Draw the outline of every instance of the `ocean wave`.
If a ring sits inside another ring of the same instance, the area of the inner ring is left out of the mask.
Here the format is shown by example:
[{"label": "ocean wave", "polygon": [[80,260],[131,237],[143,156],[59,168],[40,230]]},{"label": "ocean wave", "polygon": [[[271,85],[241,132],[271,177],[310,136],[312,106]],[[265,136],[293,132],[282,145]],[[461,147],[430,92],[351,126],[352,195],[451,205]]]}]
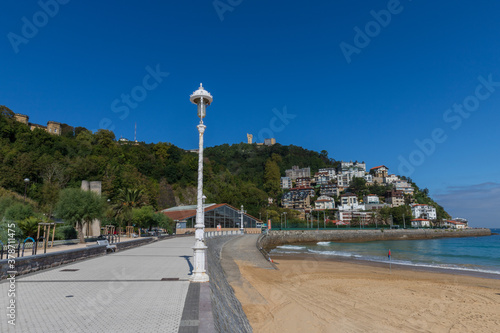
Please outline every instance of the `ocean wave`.
[{"label": "ocean wave", "polygon": [[480,268],[473,268],[455,265],[439,264],[433,264],[415,263],[411,262],[409,263],[401,262],[403,263],[396,262],[395,263],[403,265],[422,267],[433,268],[452,270],[456,270],[474,272],[493,274],[495,274],[500,275],[500,271],[497,271]]},{"label": "ocean wave", "polygon": [[286,245],[281,245],[283,246],[279,246],[275,247],[278,249],[291,250],[302,250],[306,248],[307,247],[302,246]]},{"label": "ocean wave", "polygon": [[288,254],[292,254],[296,255],[301,253],[300,252],[294,251],[283,251],[285,250],[275,251],[274,249],[269,252],[269,253],[273,255],[281,255]]},{"label": "ocean wave", "polygon": [[333,251],[320,251],[308,249],[309,252],[322,255],[336,256],[349,257],[353,257],[360,258],[361,256],[347,252]]},{"label": "ocean wave", "polygon": [[457,270],[464,271],[481,273],[494,274],[500,275],[500,271],[490,270],[475,266],[465,264],[463,265],[440,264],[436,263],[431,264],[429,263],[422,263],[414,262],[406,260],[391,260],[389,263],[388,259],[364,257],[356,256],[360,259],[370,261],[389,264],[391,262],[392,263],[398,265],[410,266],[417,267],[431,268],[438,269]]},{"label": "ocean wave", "polygon": [[324,246],[326,246],[330,245],[331,242],[318,242],[317,245]]}]

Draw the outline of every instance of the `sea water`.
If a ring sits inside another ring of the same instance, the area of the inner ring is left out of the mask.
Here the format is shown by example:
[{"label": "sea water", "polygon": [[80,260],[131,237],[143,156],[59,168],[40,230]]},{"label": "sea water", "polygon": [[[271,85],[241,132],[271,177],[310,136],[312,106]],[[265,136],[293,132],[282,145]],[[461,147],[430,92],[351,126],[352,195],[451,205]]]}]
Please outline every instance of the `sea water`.
[{"label": "sea water", "polygon": [[[500,275],[500,235],[490,235],[492,236],[474,237],[429,239],[423,240],[407,240],[377,241],[356,243],[319,242],[315,244],[285,245],[272,249],[271,254],[304,254],[343,257],[387,263],[389,250],[391,251],[391,262],[395,264],[479,272],[496,274]],[[493,233],[500,233],[500,229],[491,229]]]}]

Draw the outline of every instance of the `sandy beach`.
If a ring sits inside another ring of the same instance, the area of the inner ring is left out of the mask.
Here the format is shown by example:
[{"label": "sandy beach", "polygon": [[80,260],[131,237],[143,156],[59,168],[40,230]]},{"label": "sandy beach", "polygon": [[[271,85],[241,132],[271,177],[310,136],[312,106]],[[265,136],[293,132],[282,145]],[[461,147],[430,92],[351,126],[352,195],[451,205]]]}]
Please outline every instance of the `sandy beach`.
[{"label": "sandy beach", "polygon": [[460,275],[439,273],[393,266],[391,273],[387,265],[370,264],[365,262],[337,261],[320,257],[283,256],[274,259],[278,270],[258,268],[246,261],[235,260],[241,274],[240,282],[230,282],[255,332],[489,332],[500,332],[500,280]]}]

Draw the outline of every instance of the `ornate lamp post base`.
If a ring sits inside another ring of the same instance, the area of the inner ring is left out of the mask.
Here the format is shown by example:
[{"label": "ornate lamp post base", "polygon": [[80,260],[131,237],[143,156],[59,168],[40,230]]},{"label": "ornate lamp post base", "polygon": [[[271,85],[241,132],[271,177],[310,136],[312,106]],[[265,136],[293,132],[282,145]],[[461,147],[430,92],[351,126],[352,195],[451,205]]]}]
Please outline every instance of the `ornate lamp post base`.
[{"label": "ornate lamp post base", "polygon": [[209,282],[209,277],[205,270],[206,252],[207,247],[202,240],[197,239],[193,248],[194,252],[194,267],[193,274],[191,278],[191,282]]}]

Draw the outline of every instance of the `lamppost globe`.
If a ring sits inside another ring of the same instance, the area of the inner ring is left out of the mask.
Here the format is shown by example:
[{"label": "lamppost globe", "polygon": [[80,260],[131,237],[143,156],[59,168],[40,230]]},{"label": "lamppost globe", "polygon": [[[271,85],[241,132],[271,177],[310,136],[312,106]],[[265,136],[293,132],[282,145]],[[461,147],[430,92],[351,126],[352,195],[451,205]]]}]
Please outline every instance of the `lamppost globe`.
[{"label": "lamppost globe", "polygon": [[190,95],[190,101],[198,106],[198,116],[202,121],[206,114],[206,106],[210,105],[212,103],[213,99],[212,95],[207,91],[203,88],[202,83],[200,83],[200,87]]}]

